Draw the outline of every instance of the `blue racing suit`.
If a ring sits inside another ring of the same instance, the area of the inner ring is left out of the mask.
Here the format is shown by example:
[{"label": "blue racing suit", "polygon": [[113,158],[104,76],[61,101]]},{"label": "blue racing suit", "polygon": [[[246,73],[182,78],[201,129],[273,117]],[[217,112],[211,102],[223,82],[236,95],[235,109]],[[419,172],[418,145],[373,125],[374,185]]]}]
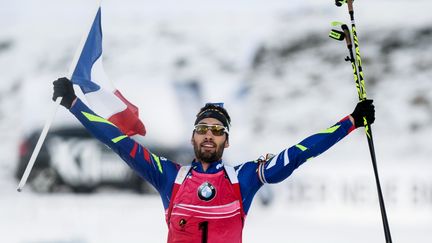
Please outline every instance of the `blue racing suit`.
[{"label": "blue racing suit", "polygon": [[[173,187],[176,177],[181,165],[165,158],[154,154],[146,148],[139,144],[129,137],[121,132],[115,125],[96,114],[78,98],[70,110],[92,135],[108,146],[124,160],[138,175],[146,180],[153,185],[160,194],[165,211],[169,206]],[[262,160],[258,160],[245,162],[235,167],[240,187],[244,212],[247,214],[255,194],[264,183],[277,183],[282,181],[291,175],[293,171],[306,161],[321,154],[347,135],[355,128],[347,116],[329,128],[314,135],[310,136],[299,143],[282,151],[273,157]],[[200,173],[217,173],[223,169],[223,161],[212,163],[208,169],[204,172],[201,163],[195,161],[191,161],[192,169]]]}]

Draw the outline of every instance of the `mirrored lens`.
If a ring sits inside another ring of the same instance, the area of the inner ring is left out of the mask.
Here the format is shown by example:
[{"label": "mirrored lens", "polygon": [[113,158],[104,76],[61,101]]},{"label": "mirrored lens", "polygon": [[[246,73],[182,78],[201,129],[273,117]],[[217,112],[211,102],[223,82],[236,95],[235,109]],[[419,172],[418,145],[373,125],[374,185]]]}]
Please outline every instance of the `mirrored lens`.
[{"label": "mirrored lens", "polygon": [[225,130],[226,129],[222,126],[214,126],[209,128],[213,134],[213,135],[218,136],[222,136],[224,134]]},{"label": "mirrored lens", "polygon": [[196,125],[195,128],[195,132],[198,134],[202,135],[207,133],[208,129],[208,127],[204,125]]},{"label": "mirrored lens", "polygon": [[206,134],[209,129],[211,131],[213,135],[218,136],[222,136],[225,132],[226,130],[224,126],[218,125],[213,125],[199,124],[195,126],[195,132],[198,134],[202,135]]}]

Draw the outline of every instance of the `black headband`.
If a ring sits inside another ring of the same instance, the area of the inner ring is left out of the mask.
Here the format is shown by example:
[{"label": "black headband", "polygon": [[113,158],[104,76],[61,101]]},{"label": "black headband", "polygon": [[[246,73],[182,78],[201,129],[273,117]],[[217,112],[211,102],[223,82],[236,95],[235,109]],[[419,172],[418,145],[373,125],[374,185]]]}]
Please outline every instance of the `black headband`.
[{"label": "black headband", "polygon": [[220,111],[214,108],[210,108],[204,110],[198,114],[196,119],[194,125],[198,124],[198,122],[206,118],[213,118],[218,120],[229,130],[230,123],[226,116]]}]

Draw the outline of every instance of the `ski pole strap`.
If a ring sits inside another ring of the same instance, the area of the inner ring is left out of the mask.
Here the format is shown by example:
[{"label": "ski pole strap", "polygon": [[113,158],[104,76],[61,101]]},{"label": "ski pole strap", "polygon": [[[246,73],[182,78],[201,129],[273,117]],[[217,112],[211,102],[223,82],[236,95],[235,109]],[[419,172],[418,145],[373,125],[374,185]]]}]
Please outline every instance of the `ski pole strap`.
[{"label": "ski pole strap", "polygon": [[329,32],[329,37],[334,39],[337,40],[342,41],[345,37],[345,33],[341,31],[333,29],[332,29],[330,33]]}]

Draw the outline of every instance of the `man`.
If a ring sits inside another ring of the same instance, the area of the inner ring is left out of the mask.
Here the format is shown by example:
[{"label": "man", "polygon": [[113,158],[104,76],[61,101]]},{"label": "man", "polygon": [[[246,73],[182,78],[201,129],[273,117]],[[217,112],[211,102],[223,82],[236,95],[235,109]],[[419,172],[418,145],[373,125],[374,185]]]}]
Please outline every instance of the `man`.
[{"label": "man", "polygon": [[195,159],[187,166],[183,166],[171,161],[153,154],[144,147],[125,135],[113,124],[95,114],[75,95],[72,84],[67,78],[60,78],[54,82],[53,101],[58,97],[63,97],[61,103],[98,139],[109,146],[115,152],[134,170],[143,178],[150,182],[160,194],[166,214],[166,220],[169,229],[168,242],[194,242],[229,243],[242,241],[242,232],[244,221],[254,196],[260,187],[265,183],[278,183],[285,179],[304,162],[324,152],[356,128],[363,126],[363,116],[371,125],[374,121],[374,107],[371,100],[366,100],[357,104],[353,113],[347,116],[326,130],[311,136],[275,156],[247,162],[233,168],[224,164],[222,157],[224,149],[229,147],[230,116],[222,106],[217,104],[206,104],[197,114],[191,139],[195,154]]}]

